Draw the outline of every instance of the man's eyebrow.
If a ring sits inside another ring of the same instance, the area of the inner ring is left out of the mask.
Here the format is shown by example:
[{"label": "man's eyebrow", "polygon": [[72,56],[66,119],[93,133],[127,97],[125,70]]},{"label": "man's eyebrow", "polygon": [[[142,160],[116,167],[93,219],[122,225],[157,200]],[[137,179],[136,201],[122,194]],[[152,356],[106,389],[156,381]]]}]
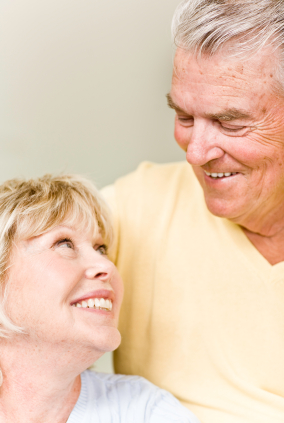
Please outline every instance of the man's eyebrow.
[{"label": "man's eyebrow", "polygon": [[230,108],[232,109],[225,110],[218,113],[209,114],[205,114],[205,117],[209,119],[215,120],[226,121],[231,121],[239,119],[243,119],[245,120],[252,119],[252,117],[248,112],[238,109],[234,108]]},{"label": "man's eyebrow", "polygon": [[166,96],[167,100],[167,102],[168,106],[176,111],[181,112],[185,114],[187,114],[186,112],[177,105],[174,102],[169,92]]},{"label": "man's eyebrow", "polygon": [[[231,121],[239,119],[243,119],[245,120],[252,119],[252,115],[251,115],[247,112],[243,110],[234,108],[230,108],[232,109],[225,110],[217,113],[212,113],[205,114],[205,117],[209,119],[215,120],[226,121]],[[188,113],[185,111],[174,102],[170,94],[166,95],[168,106],[178,112],[179,112],[186,114]]]}]

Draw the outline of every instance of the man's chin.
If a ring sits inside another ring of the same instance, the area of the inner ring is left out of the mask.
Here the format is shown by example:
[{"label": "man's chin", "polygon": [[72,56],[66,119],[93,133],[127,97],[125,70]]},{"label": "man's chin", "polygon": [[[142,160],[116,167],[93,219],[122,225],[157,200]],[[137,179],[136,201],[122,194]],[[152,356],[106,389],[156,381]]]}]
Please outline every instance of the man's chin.
[{"label": "man's chin", "polygon": [[235,220],[240,213],[239,212],[239,208],[232,204],[233,200],[229,201],[227,201],[223,199],[211,199],[213,198],[208,199],[205,195],[205,200],[208,210],[214,215],[218,217],[226,218],[228,219]]}]

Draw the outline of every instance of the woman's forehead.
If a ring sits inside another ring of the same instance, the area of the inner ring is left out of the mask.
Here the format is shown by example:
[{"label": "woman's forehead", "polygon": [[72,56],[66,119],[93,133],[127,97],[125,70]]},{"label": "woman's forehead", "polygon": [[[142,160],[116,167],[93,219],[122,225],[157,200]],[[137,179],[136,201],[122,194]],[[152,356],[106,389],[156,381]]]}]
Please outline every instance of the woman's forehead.
[{"label": "woman's forehead", "polygon": [[59,234],[62,232],[68,232],[81,237],[95,238],[101,237],[101,232],[97,220],[93,219],[87,220],[82,219],[72,220],[64,220],[48,229],[39,235],[52,234]]},{"label": "woman's forehead", "polygon": [[24,224],[22,228],[20,226],[18,233],[15,238],[16,242],[41,239],[58,234],[61,232],[66,231],[73,235],[95,239],[102,237],[101,231],[97,219],[93,216],[81,216],[79,217],[70,215],[61,221],[52,223],[46,222],[46,226],[45,224],[44,227],[40,227],[31,225],[28,229]]}]

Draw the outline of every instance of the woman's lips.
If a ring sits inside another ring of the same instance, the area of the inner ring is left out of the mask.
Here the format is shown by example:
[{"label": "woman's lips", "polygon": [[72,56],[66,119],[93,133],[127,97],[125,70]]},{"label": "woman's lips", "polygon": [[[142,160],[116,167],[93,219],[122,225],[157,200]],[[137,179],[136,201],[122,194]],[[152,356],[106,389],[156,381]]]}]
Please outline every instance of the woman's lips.
[{"label": "woman's lips", "polygon": [[91,292],[77,299],[70,304],[72,306],[80,308],[93,309],[109,311],[111,312],[114,299],[114,295],[113,291],[109,290],[99,290]]}]

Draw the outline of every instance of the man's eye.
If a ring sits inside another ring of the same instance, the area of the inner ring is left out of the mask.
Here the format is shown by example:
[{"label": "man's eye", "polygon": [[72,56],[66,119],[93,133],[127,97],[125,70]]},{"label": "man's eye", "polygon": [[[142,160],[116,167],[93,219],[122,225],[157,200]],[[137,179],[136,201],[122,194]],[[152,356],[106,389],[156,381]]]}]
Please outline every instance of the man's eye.
[{"label": "man's eye", "polygon": [[97,251],[102,255],[107,255],[107,246],[105,245],[101,245],[95,250]]},{"label": "man's eye", "polygon": [[74,246],[72,240],[68,239],[69,238],[65,238],[60,240],[55,244],[60,247],[64,247],[73,249]]},{"label": "man's eye", "polygon": [[246,128],[245,126],[235,127],[230,127],[224,126],[221,122],[220,124],[221,126],[224,131],[234,133],[239,132],[245,129]]},{"label": "man's eye", "polygon": [[180,123],[185,126],[193,126],[194,121],[192,117],[182,116],[178,116],[177,114],[177,118]]}]

